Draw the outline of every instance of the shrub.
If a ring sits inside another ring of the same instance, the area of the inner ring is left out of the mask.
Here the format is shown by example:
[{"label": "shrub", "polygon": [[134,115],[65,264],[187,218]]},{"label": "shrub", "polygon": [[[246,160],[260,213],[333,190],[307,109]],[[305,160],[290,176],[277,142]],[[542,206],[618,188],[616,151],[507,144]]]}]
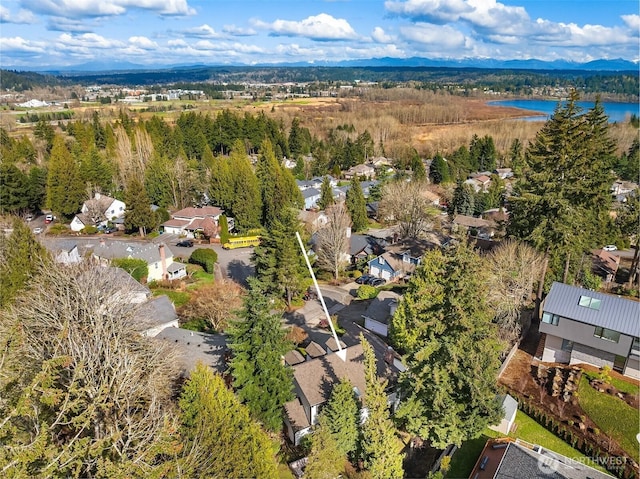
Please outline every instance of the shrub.
[{"label": "shrub", "polygon": [[217,261],[217,254],[214,250],[210,249],[203,248],[199,248],[194,251],[191,255],[189,259],[189,263],[201,265],[207,273],[214,273],[214,266]]},{"label": "shrub", "polygon": [[374,298],[378,295],[379,291],[378,289],[372,286],[368,285],[360,285],[357,291],[357,297],[360,299],[370,299]]},{"label": "shrub", "polygon": [[55,224],[48,229],[47,233],[51,235],[57,235],[66,234],[70,232],[69,227],[63,224],[57,223],[59,224]]},{"label": "shrub", "polygon": [[97,227],[89,225],[87,226],[86,226],[79,232],[82,234],[87,234],[87,235],[91,234],[95,234],[99,231]]},{"label": "shrub", "polygon": [[357,279],[362,276],[362,272],[358,270],[354,270],[356,271],[353,271],[351,275],[350,275],[353,279]]},{"label": "shrub", "polygon": [[136,281],[141,282],[144,277],[145,279],[148,275],[148,265],[145,261],[141,259],[129,258],[116,258],[118,259],[113,259],[111,263],[113,266],[121,268],[128,272]]}]

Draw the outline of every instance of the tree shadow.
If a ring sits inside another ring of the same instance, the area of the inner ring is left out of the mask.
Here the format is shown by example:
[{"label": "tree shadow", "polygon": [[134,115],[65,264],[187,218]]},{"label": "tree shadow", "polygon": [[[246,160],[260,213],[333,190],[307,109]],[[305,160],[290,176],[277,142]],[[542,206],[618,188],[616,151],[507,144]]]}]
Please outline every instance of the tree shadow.
[{"label": "tree shadow", "polygon": [[248,277],[255,275],[255,268],[251,265],[237,259],[234,259],[228,263],[227,268],[227,276],[235,281],[244,287],[248,287],[248,283],[247,281]]}]

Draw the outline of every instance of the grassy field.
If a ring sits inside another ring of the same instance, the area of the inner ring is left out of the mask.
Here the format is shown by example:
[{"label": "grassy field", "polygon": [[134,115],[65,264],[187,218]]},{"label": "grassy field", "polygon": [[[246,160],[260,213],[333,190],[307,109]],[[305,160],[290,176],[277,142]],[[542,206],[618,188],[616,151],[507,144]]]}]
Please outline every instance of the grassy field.
[{"label": "grassy field", "polygon": [[[640,386],[627,381],[625,381],[615,377],[611,377],[609,383],[619,391],[634,395],[640,394]],[[589,380],[598,378],[598,373],[593,372],[589,371],[584,371],[584,374]]]},{"label": "grassy field", "polygon": [[636,437],[638,433],[639,419],[639,411],[618,398],[605,393],[601,393],[590,386],[587,378],[582,376],[579,387],[579,399],[580,405],[585,412],[598,426],[602,433],[615,439],[620,445],[636,462],[640,461],[640,454]]},{"label": "grassy field", "polygon": [[480,437],[465,442],[455,453],[452,459],[450,468],[446,476],[449,479],[468,478],[487,441],[492,438],[502,437],[501,434],[487,428]]}]

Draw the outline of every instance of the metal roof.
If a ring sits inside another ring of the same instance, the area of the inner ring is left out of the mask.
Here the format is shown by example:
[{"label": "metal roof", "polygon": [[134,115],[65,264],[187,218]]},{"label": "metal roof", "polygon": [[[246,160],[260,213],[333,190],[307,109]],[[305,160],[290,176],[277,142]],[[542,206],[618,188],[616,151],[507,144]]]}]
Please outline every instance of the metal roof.
[{"label": "metal roof", "polygon": [[[617,296],[597,292],[578,287],[567,285],[562,283],[554,282],[544,302],[543,311],[573,320],[596,326],[607,328],[631,336],[640,337],[640,302],[621,298]],[[602,301],[598,310],[578,305],[582,295]]]}]

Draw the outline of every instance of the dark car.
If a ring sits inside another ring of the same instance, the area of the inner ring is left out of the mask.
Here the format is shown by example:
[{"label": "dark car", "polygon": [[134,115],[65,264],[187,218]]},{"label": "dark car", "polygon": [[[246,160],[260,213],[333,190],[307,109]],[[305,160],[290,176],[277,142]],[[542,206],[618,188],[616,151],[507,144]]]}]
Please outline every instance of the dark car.
[{"label": "dark car", "polygon": [[370,275],[366,274],[364,274],[357,278],[355,281],[358,284],[367,284],[369,280],[373,279],[374,277]]},{"label": "dark car", "polygon": [[369,280],[368,285],[376,287],[384,285],[386,282],[384,279],[380,278],[373,278]]},{"label": "dark car", "polygon": [[176,245],[180,247],[193,247],[194,244],[192,240],[183,240],[179,242]]}]

